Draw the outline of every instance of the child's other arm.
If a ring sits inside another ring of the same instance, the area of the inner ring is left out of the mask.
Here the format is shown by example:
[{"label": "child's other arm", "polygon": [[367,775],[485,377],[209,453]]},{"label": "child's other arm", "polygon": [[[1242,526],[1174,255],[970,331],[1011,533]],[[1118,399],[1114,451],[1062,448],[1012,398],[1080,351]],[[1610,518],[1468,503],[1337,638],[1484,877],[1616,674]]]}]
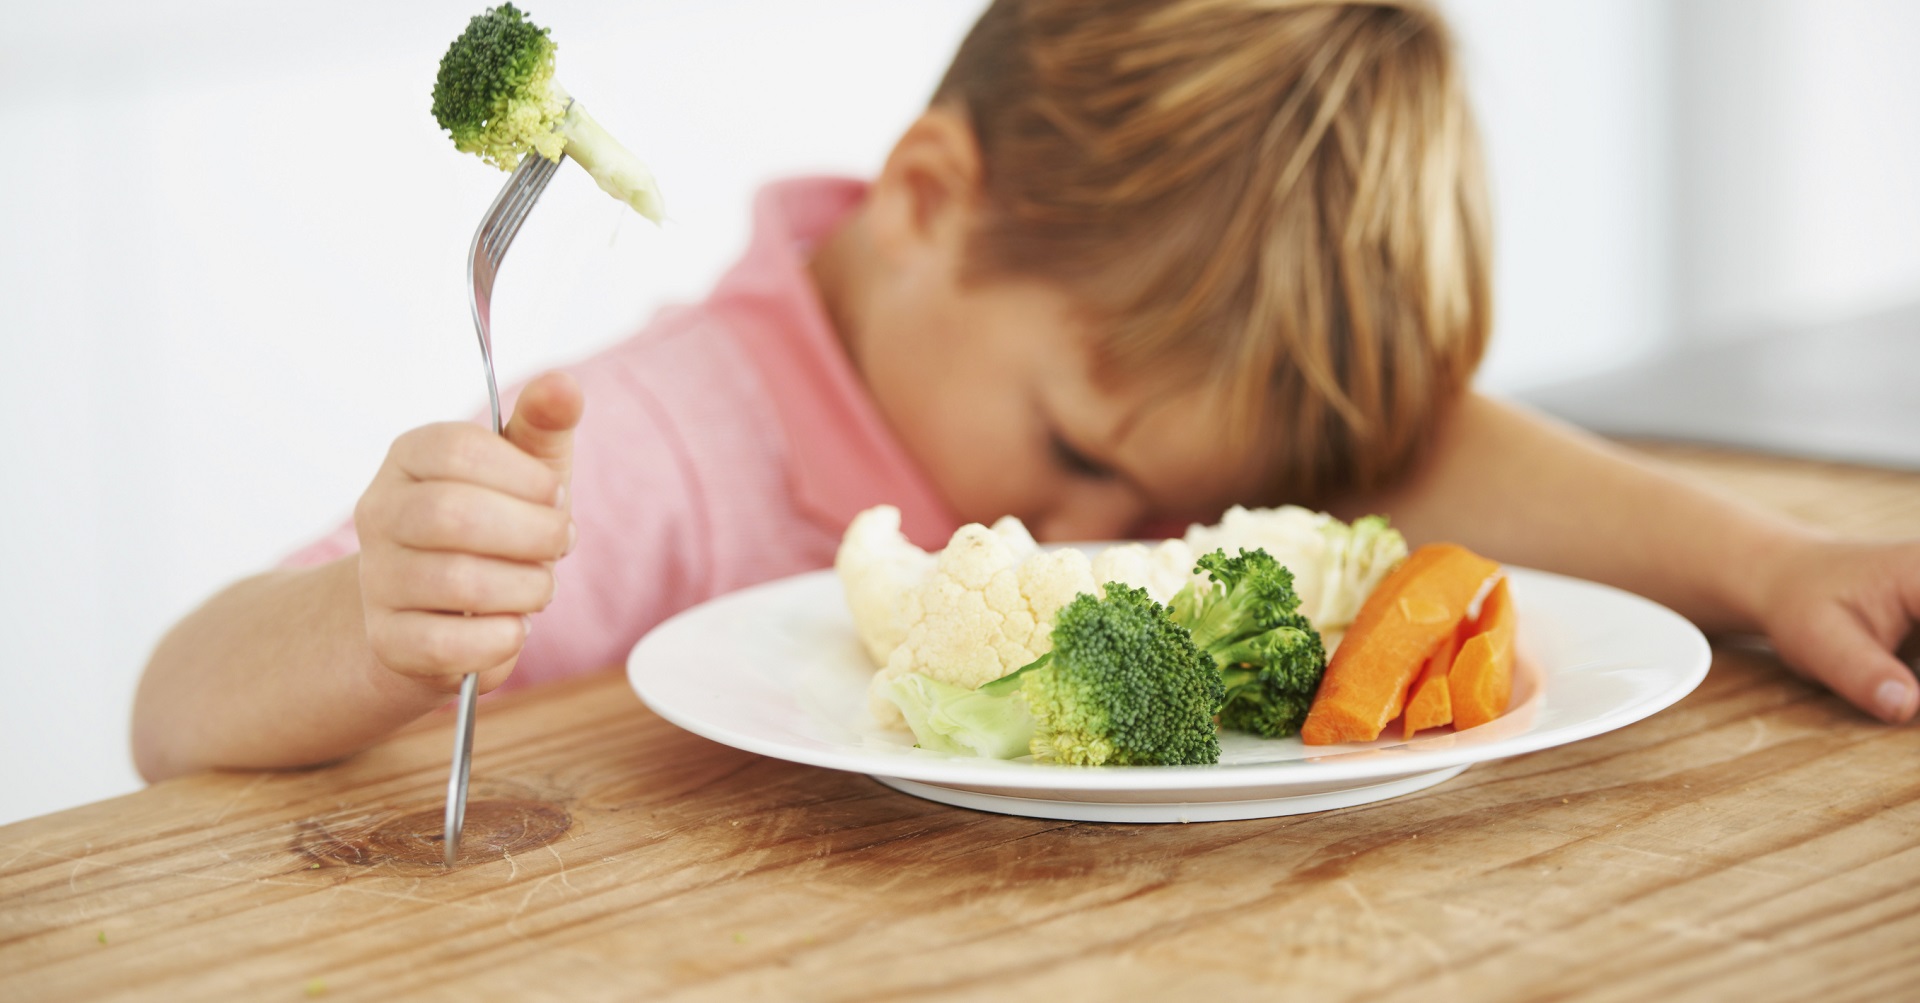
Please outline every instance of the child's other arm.
[{"label": "child's other arm", "polygon": [[572,378],[550,374],[527,385],[503,437],[469,424],[434,424],[401,435],[354,511],[361,552],[322,566],[272,571],[234,584],[181,621],[159,644],[140,683],[132,726],[136,764],[149,781],[207,768],[284,768],[326,762],[358,751],[449,699],[466,673],[478,672],[483,693],[506,679],[525,642],[529,614],[545,607],[553,595],[553,566],[574,542],[563,490],[569,479],[573,432],[584,402]]},{"label": "child's other arm", "polygon": [[1906,721],[1920,700],[1913,674],[1893,653],[1920,618],[1920,541],[1872,544],[1843,541],[1661,471],[1620,448],[1515,406],[1472,393],[1439,431],[1431,454],[1404,483],[1378,494],[1344,500],[1335,508],[1348,518],[1365,511],[1387,511],[1411,542],[1451,539],[1499,559],[1614,584],[1667,604],[1709,631],[1758,631],[1767,634],[1786,661],[1885,721]]}]

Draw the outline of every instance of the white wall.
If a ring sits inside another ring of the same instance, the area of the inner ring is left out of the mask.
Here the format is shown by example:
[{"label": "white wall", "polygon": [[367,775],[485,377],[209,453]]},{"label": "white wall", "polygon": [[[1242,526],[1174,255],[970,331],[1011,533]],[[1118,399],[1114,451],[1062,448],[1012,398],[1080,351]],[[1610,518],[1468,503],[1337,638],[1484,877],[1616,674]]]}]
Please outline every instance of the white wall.
[{"label": "white wall", "polygon": [[1673,8],[1675,62],[1675,327],[1699,338],[1735,336],[1788,325],[1814,324],[1920,301],[1920,58],[1920,5],[1907,0],[1691,0]]},{"label": "white wall", "polygon": [[1514,392],[1630,363],[1661,349],[1670,331],[1668,184],[1668,4],[1648,0],[1442,0],[1455,25],[1483,135],[1494,205],[1495,333],[1478,382],[1496,392]]}]

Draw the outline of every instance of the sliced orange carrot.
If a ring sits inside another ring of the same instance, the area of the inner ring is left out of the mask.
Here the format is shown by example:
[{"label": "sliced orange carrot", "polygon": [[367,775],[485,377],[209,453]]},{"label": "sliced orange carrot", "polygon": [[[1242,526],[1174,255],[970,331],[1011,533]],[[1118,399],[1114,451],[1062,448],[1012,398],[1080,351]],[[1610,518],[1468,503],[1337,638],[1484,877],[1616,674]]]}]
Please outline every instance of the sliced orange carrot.
[{"label": "sliced orange carrot", "polygon": [[1403,739],[1411,739],[1418,731],[1451,724],[1453,716],[1447,676],[1462,641],[1462,632],[1457,629],[1442,640],[1413,684],[1406,703]]},{"label": "sliced orange carrot", "polygon": [[1404,708],[1410,684],[1439,643],[1458,628],[1471,602],[1488,578],[1498,571],[1498,565],[1455,544],[1431,544],[1415,551],[1370,593],[1329,664],[1301,732],[1302,742],[1311,745],[1373,740]]},{"label": "sliced orange carrot", "polygon": [[1460,731],[1487,723],[1505,712],[1511,696],[1515,649],[1516,620],[1506,579],[1502,578],[1489,593],[1448,676],[1448,687],[1454,714],[1454,727]]}]

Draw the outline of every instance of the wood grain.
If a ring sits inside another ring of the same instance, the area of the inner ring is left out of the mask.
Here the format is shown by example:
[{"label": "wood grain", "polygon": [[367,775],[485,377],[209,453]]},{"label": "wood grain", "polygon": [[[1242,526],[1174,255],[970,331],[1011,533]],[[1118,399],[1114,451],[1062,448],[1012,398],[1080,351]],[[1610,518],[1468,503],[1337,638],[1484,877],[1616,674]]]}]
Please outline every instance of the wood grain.
[{"label": "wood grain", "polygon": [[[653,717],[614,673],[515,695],[483,707],[474,763],[479,825],[467,863],[451,873],[420,863],[416,812],[439,806],[450,720],[426,721],[350,762],[304,773],[207,775],[166,782],[138,794],[0,828],[0,999],[310,999],[797,1000],[1212,997],[1223,1000],[1852,1000],[1913,998],[1920,982],[1920,729],[1877,726],[1754,650],[1720,646],[1706,684],[1671,710],[1596,739],[1476,768],[1426,792],[1375,805],[1283,819],[1167,826],[1066,823],[977,813],[913,799],[859,776],[806,768],[708,743]],[[1920,533],[1920,477],[1661,448],[1653,451],[1738,493],[1862,535]]]}]

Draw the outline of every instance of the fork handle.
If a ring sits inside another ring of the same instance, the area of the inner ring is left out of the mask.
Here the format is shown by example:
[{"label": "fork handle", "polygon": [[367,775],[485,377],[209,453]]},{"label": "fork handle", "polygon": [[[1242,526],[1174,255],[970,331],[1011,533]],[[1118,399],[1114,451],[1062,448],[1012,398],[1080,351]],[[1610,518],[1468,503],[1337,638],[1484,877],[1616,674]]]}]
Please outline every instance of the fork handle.
[{"label": "fork handle", "polygon": [[[463,678],[460,689],[455,731],[455,742],[449,779],[443,834],[443,864],[450,869],[455,866],[459,851],[468,794],[475,717],[477,706],[477,674],[468,674]],[[480,340],[494,434],[503,435],[503,426],[494,365],[491,356],[489,339],[483,336]]]},{"label": "fork handle", "polygon": [[458,856],[468,793],[474,721],[477,702],[477,674],[467,674],[462,681],[456,720],[454,757],[449,779],[443,845],[443,863],[448,868],[454,867]]}]

